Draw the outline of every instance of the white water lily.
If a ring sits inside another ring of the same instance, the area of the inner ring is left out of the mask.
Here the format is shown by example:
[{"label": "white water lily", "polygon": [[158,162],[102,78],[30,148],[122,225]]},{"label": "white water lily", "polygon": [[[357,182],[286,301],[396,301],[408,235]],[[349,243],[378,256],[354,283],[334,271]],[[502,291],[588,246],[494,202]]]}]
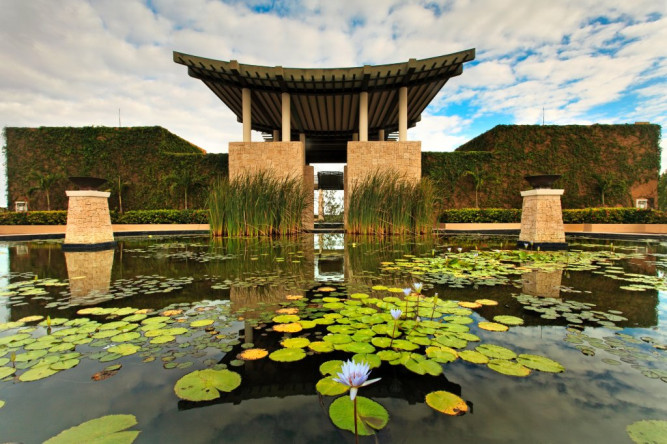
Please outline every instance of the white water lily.
[{"label": "white water lily", "polygon": [[350,397],[354,402],[358,389],[361,387],[367,386],[380,380],[382,378],[379,378],[368,380],[370,373],[370,368],[368,363],[364,362],[356,362],[349,360],[342,364],[341,370],[333,380],[347,386],[350,388]]}]

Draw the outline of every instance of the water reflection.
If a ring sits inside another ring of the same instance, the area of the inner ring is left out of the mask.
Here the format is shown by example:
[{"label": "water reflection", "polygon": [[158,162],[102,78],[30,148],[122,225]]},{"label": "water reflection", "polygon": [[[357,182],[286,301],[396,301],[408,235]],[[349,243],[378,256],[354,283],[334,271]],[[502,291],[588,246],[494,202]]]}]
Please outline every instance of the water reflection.
[{"label": "water reflection", "polygon": [[81,305],[91,305],[96,304],[111,298],[109,294],[114,257],[114,249],[109,250],[82,252],[64,252],[68,275],[69,278],[71,302]]},{"label": "water reflection", "polygon": [[522,291],[526,294],[538,297],[546,297],[556,299],[560,299],[560,292],[563,270],[557,270],[548,272],[542,271],[531,271],[522,275]]}]

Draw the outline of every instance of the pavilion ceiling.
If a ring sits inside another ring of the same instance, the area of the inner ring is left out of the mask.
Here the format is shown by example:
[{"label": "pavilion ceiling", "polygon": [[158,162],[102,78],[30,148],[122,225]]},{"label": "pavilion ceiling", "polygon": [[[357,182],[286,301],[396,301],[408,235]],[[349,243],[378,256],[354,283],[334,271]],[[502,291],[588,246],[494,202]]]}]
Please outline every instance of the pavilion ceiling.
[{"label": "pavilion ceiling", "polygon": [[258,66],[241,64],[236,61],[221,61],[175,52],[173,58],[175,62],[187,66],[189,75],[203,81],[236,115],[240,122],[242,114],[242,88],[251,89],[252,105],[252,129],[265,132],[281,129],[281,93],[286,92],[291,96],[291,128],[294,135],[293,140],[298,140],[298,133],[304,133],[308,137],[324,138],[334,140],[348,140],[358,131],[359,95],[363,90],[369,93],[369,136],[376,136],[379,130],[384,130],[388,133],[398,129],[398,89],[403,86],[408,87],[408,126],[412,127],[418,122],[423,111],[449,79],[462,73],[464,63],[475,59],[475,49],[420,60],[412,59],[404,63],[346,68],[308,69]]}]

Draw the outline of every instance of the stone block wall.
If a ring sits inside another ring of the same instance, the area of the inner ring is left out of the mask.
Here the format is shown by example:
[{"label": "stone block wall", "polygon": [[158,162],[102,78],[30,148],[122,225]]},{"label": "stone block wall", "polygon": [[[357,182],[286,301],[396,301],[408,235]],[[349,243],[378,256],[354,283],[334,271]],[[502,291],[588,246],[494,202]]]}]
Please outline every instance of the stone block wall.
[{"label": "stone block wall", "polygon": [[65,239],[65,244],[86,244],[88,245],[110,243],[114,241],[108,204],[109,192],[91,191],[67,191],[66,193],[69,198]]},{"label": "stone block wall", "polygon": [[273,172],[279,177],[285,177],[302,178],[304,173],[305,157],[305,145],[300,142],[230,142],[229,147],[229,179],[233,180],[245,174],[251,174],[261,171]]},{"label": "stone block wall", "polygon": [[350,141],[347,146],[347,164],[344,170],[344,178],[345,196],[344,200],[345,214],[347,214],[349,192],[360,182],[370,175],[377,172],[395,172],[407,181],[417,184],[421,179],[421,141]]}]

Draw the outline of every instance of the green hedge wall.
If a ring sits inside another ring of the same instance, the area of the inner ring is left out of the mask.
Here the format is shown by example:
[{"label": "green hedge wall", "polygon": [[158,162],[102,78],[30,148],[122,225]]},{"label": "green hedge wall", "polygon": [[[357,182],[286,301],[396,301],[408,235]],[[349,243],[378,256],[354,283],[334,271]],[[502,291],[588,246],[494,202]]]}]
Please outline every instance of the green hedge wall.
[{"label": "green hedge wall", "polygon": [[54,182],[49,188],[51,210],[67,209],[66,189],[72,189],[67,176],[93,176],[106,178],[109,182],[101,188],[111,190],[110,209],[120,210],[119,188],[121,192],[123,210],[175,208],[184,208],[186,188],[188,192],[188,208],[205,208],[208,184],[218,176],[228,175],[228,159],[226,154],[206,154],[203,150],[160,127],[132,127],[124,128],[102,127],[42,127],[38,128],[5,128],[8,187],[8,202],[11,210],[16,199],[29,201],[29,210],[47,210],[46,191],[39,184],[40,178],[50,177]]},{"label": "green hedge wall", "polygon": [[562,202],[564,208],[584,208],[602,206],[603,187],[605,196],[604,206],[634,206],[633,198],[646,197],[657,207],[657,183],[660,166],[660,126],[651,124],[630,124],[626,125],[554,126],[522,125],[500,125],[470,141],[451,153],[422,153],[422,175],[430,177],[436,183],[441,199],[442,209],[475,207],[475,178],[480,178],[479,197],[479,208],[520,208],[522,203],[520,191],[530,189],[523,177],[530,174],[562,174],[554,186],[565,189]]},{"label": "green hedge wall", "polygon": [[[110,212],[111,220],[113,224],[208,224],[208,210],[133,210],[121,214],[115,211]],[[65,225],[67,220],[67,211],[63,210],[56,211],[5,212],[0,214],[0,225]]]},{"label": "green hedge wall", "polygon": [[[634,208],[588,208],[584,209],[563,209],[563,220],[565,224],[578,224],[582,223],[601,224],[667,224],[667,212],[655,210],[641,210]],[[517,209],[454,209],[444,211],[438,220],[443,223],[517,223],[521,221],[521,210]]]}]

